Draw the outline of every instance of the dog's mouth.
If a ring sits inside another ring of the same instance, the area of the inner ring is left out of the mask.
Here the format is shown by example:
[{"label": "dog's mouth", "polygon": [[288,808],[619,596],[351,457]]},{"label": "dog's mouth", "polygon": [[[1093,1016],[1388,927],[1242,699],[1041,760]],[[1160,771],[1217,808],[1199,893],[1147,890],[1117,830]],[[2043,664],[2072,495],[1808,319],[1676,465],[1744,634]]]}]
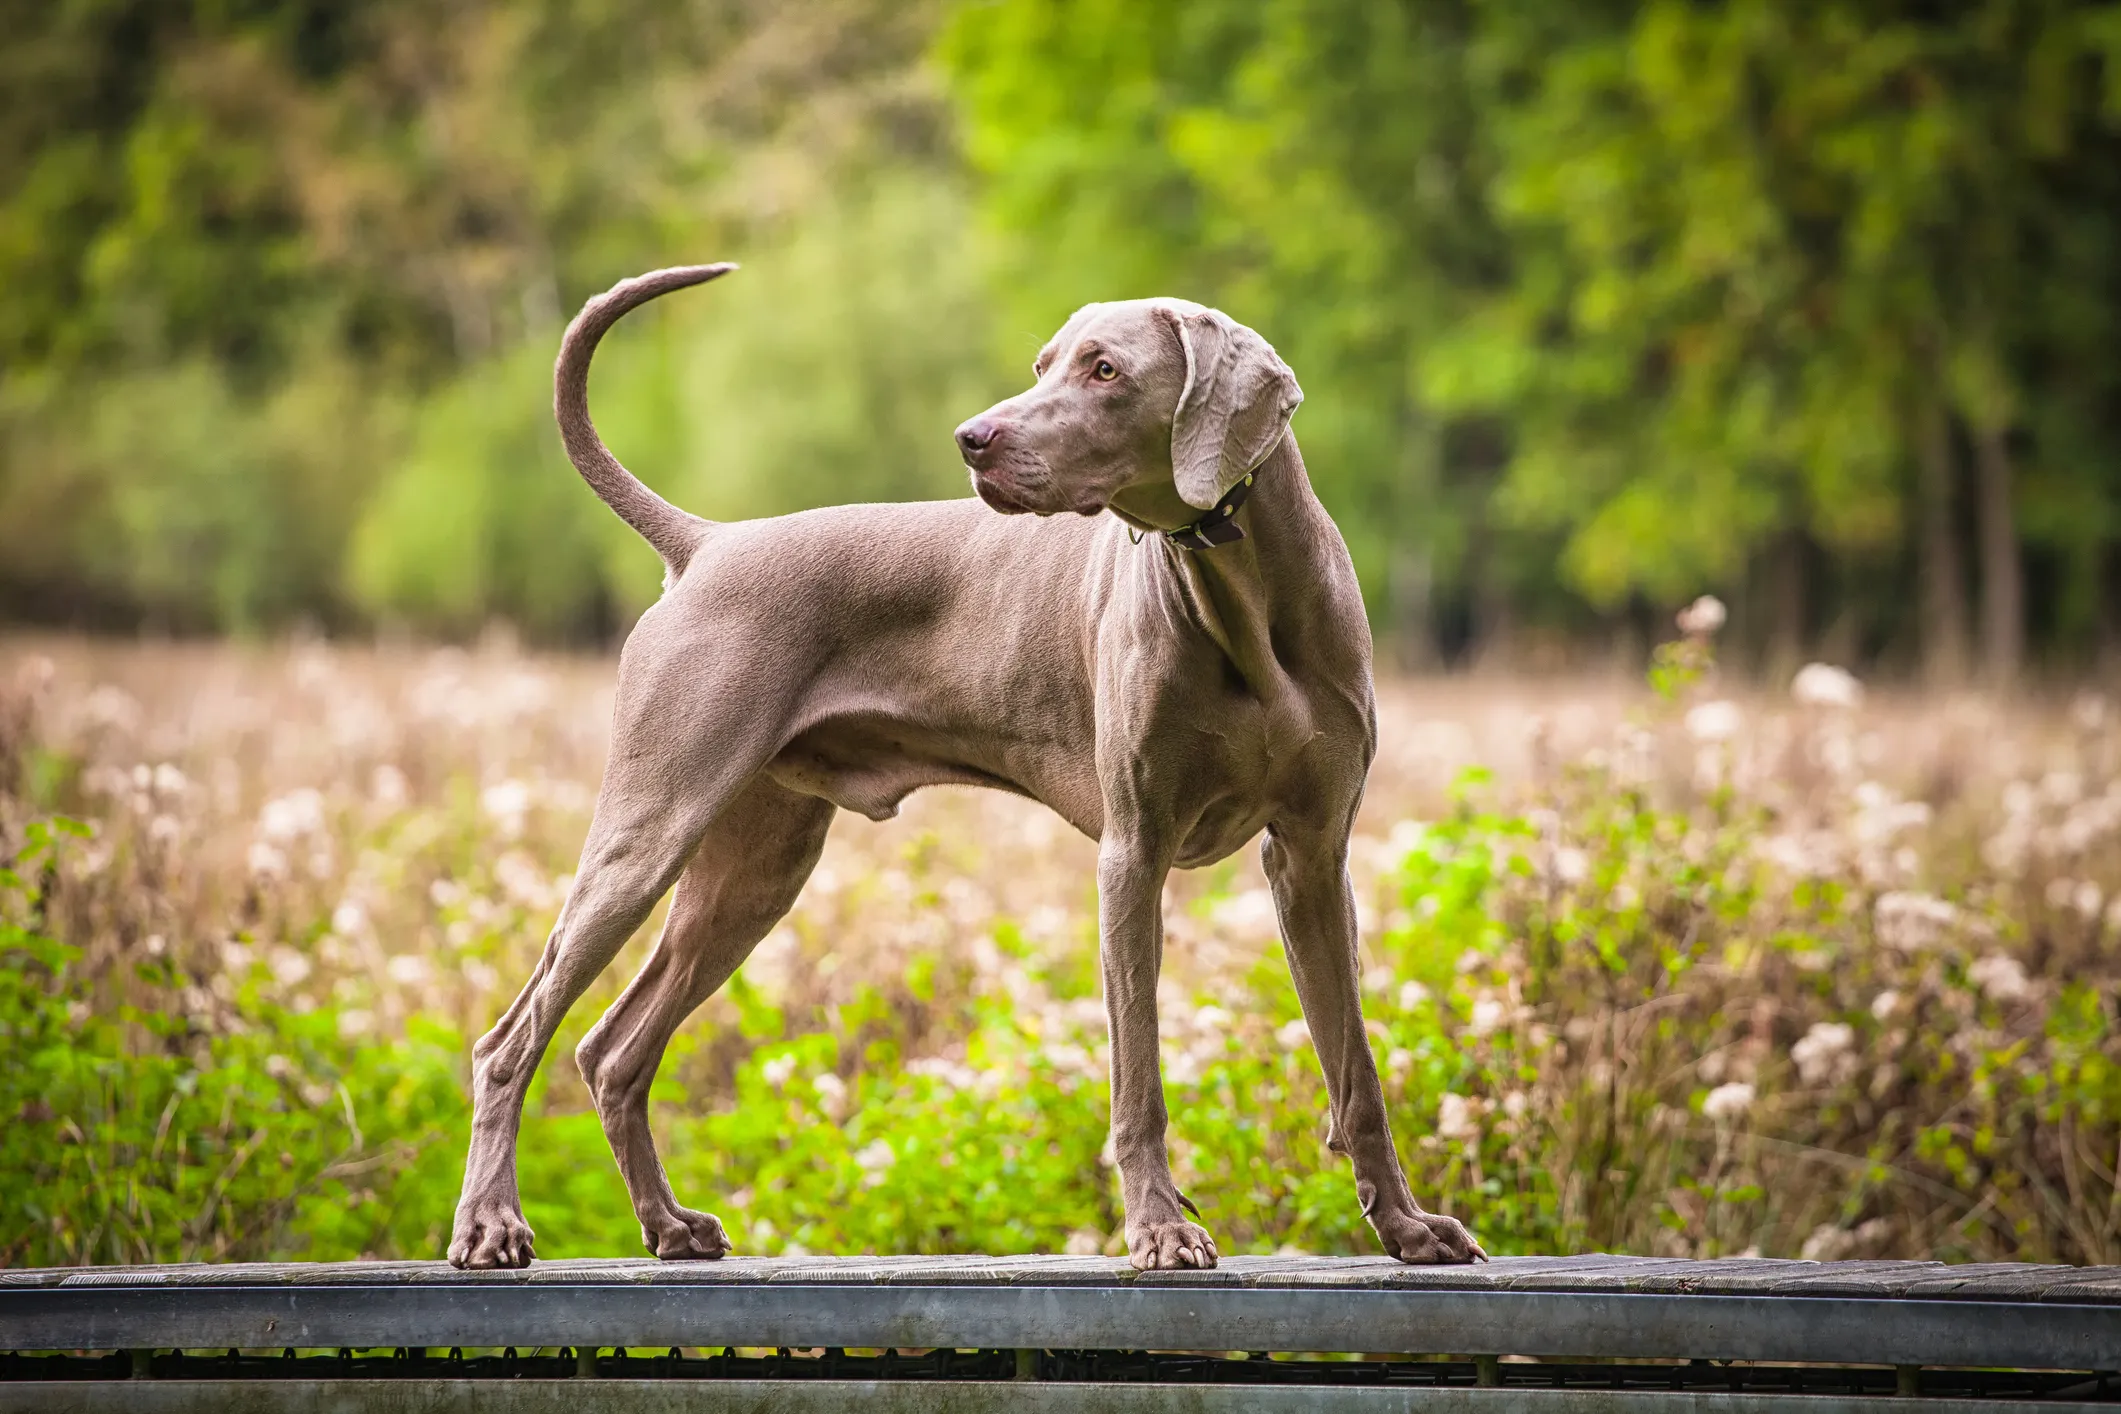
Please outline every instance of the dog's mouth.
[{"label": "dog's mouth", "polygon": [[1029,465],[1019,456],[1012,467],[967,467],[976,494],[988,507],[1004,514],[1031,514],[1043,517],[1070,512],[1085,516],[1095,516],[1105,509],[1105,497],[1084,490],[1069,494],[1066,488],[1056,485],[1049,468],[1040,460]]},{"label": "dog's mouth", "polygon": [[1030,512],[1033,508],[1005,490],[993,480],[977,471],[973,471],[971,476],[973,487],[979,498],[992,509],[1004,514],[1021,514]]},{"label": "dog's mouth", "polygon": [[1051,514],[1056,508],[1049,504],[1052,499],[1052,476],[1042,459],[1013,450],[995,459],[998,464],[967,465],[976,494],[991,508],[1005,514]]}]

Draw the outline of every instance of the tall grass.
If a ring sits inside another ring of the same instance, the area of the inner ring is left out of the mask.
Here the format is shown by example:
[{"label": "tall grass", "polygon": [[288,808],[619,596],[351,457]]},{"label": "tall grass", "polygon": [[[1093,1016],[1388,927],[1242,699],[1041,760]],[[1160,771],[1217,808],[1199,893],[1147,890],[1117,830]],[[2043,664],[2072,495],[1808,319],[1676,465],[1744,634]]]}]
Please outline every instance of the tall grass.
[{"label": "tall grass", "polygon": [[[1388,683],[1379,762],[1354,851],[1370,1030],[1417,1195],[1470,1221],[1489,1249],[2121,1262],[2121,838],[2121,723],[2100,699],[2007,708],[1977,699],[1861,702],[1845,680],[1812,674],[1800,699],[1720,689],[1697,640],[1660,663],[1662,695],[1620,684]],[[565,887],[601,766],[611,666],[511,650],[365,652],[301,642],[280,650],[17,641],[0,650],[0,1049],[0,1257],[10,1264],[256,1257],[436,1256],[443,1247],[465,1144],[467,1046],[526,976]],[[951,790],[921,795],[889,826],[843,818],[797,909],[678,1039],[654,1092],[655,1126],[681,1198],[720,1213],[742,1251],[1120,1250],[1115,1176],[1104,1155],[1106,1049],[1095,967],[1093,848],[1031,804]],[[1161,1008],[1176,1170],[1226,1251],[1368,1252],[1348,1173],[1323,1147],[1324,1097],[1256,863],[1248,856],[1173,881]],[[542,1256],[636,1252],[637,1229],[568,1051],[640,959],[645,932],[570,1019],[530,1101],[522,1188]]]}]

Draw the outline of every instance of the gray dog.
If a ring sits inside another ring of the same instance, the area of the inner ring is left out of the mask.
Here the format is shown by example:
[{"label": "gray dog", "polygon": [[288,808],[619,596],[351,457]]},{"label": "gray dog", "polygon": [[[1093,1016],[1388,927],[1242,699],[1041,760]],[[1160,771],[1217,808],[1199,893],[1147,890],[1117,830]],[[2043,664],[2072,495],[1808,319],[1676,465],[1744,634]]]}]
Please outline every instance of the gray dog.
[{"label": "gray dog", "polygon": [[650,1248],[660,1259],[719,1258],[730,1246],[720,1221],[676,1202],[646,1120],[649,1086],[673,1030],[726,980],[796,899],[840,807],[881,821],[921,785],[993,786],[1041,801],[1098,844],[1099,933],[1111,1038],[1112,1131],[1134,1267],[1214,1267],[1219,1253],[1169,1173],[1156,1011],[1166,873],[1220,861],[1259,833],[1288,957],[1330,1092],[1329,1147],[1352,1158],[1360,1206],[1388,1253],[1408,1263],[1464,1262],[1485,1256],[1461,1223],[1418,1206],[1400,1169],[1360,1011],[1356,918],[1345,862],[1375,738],[1370,637],[1346,545],[1312,491],[1289,422],[1303,394],[1266,341],[1218,311],[1170,298],[1085,306],[1037,355],[1034,386],[956,429],[979,501],[833,507],[758,522],[715,524],[674,508],[631,475],[602,444],[587,413],[587,372],[598,340],[629,309],[734,268],[712,265],[654,271],[590,301],[566,332],[556,366],[556,413],[570,458],[595,491],[661,554],[666,593],[640,619],[621,656],[609,762],[573,886],[529,983],[475,1050],[472,1140],[448,1258],[460,1268],[523,1267],[534,1252],[516,1188],[515,1151],[524,1092],[563,1016],[674,884],[668,920],[644,968],[576,1052]]}]

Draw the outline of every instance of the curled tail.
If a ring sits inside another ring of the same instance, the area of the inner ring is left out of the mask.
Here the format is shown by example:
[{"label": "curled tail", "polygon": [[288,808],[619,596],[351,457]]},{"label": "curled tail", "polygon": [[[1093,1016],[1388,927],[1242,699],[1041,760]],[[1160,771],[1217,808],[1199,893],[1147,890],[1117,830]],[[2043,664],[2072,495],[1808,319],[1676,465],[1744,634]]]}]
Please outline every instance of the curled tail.
[{"label": "curled tail", "polygon": [[587,403],[588,373],[593,354],[602,336],[628,311],[667,292],[710,281],[737,268],[733,263],[665,268],[623,281],[588,301],[564,333],[555,368],[555,414],[570,461],[599,497],[658,552],[672,578],[682,573],[710,522],[679,509],[647,487],[612,455],[593,426]]}]

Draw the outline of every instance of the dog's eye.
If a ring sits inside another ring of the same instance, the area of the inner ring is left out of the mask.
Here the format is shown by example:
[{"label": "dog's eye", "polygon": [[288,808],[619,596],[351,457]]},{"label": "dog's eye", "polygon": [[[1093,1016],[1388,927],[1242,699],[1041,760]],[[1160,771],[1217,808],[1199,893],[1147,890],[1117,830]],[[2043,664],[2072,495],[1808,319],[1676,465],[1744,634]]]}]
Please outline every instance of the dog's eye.
[{"label": "dog's eye", "polygon": [[1099,360],[1093,368],[1093,375],[1100,381],[1111,381],[1117,377],[1118,370],[1109,361]]}]

